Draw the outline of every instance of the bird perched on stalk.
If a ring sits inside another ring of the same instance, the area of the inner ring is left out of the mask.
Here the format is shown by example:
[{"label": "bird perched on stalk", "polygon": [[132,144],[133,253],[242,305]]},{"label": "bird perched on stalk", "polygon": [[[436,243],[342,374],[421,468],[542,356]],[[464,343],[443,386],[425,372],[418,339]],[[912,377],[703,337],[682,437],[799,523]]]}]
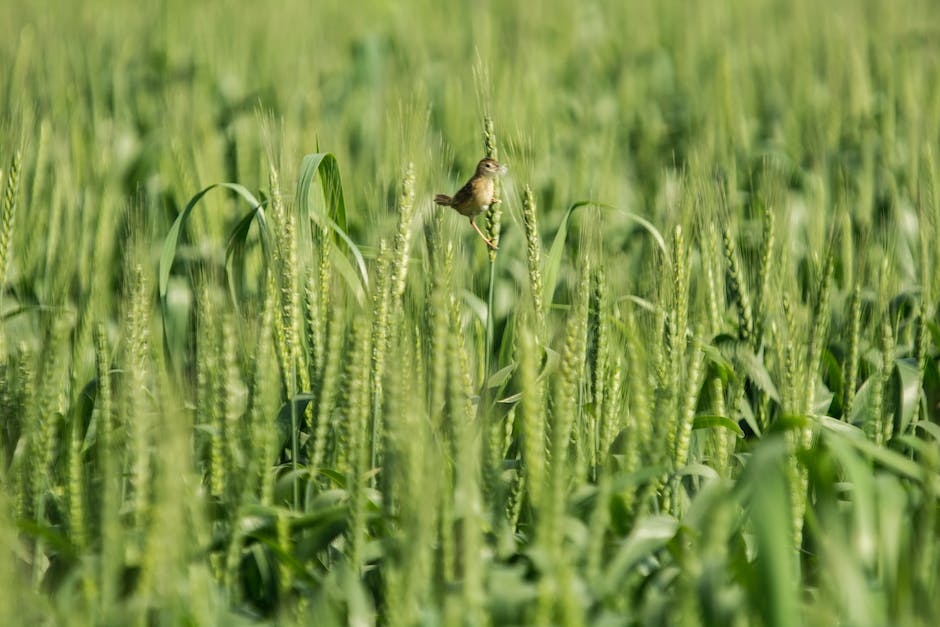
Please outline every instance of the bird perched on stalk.
[{"label": "bird perched on stalk", "polygon": [[451,207],[461,214],[468,217],[471,225],[490,248],[496,249],[496,245],[486,237],[474,221],[475,217],[488,210],[491,205],[502,202],[494,197],[495,193],[495,180],[497,176],[506,173],[507,167],[490,158],[484,158],[478,163],[474,176],[452,196],[437,194],[434,199],[437,205]]}]

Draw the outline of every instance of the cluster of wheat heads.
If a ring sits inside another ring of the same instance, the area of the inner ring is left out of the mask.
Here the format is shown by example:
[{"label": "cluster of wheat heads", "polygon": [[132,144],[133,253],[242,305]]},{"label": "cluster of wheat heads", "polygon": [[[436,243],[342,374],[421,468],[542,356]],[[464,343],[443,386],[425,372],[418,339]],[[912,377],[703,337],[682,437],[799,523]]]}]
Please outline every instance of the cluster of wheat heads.
[{"label": "cluster of wheat heads", "polygon": [[[679,3],[633,3],[601,24],[588,4],[556,2],[537,16],[500,4],[473,35],[504,44],[516,26],[549,34],[506,51],[478,122],[450,82],[416,124],[385,113],[381,76],[426,75],[421,55],[438,56],[446,69],[466,59],[462,47],[444,48],[390,14],[386,32],[353,40],[326,18],[308,26],[323,37],[314,44],[283,25],[306,10],[297,2],[252,31],[248,10],[169,29],[173,11],[152,31],[130,15],[94,23],[107,37],[83,37],[81,48],[41,46],[29,29],[0,45],[11,71],[0,74],[0,587],[0,623],[333,624],[934,624],[938,617],[938,332],[936,106],[940,92],[930,34],[876,1],[817,22],[815,3],[754,0],[706,10]],[[466,164],[496,152],[513,167],[484,228],[501,246],[491,255],[462,221],[430,207],[431,194],[467,174]],[[324,60],[316,90],[257,40],[274,38]],[[280,106],[284,126],[265,147],[252,108],[258,100]],[[228,54],[264,58],[249,65],[258,92],[226,79]],[[172,51],[210,34],[191,68]],[[322,128],[335,154],[300,148]],[[722,42],[693,27],[695,19],[712,20]],[[299,97],[282,86],[304,84]]]},{"label": "cluster of wheat heads", "polygon": [[[43,313],[37,344],[12,341],[3,370],[5,545],[13,558],[7,607],[25,616],[60,610],[120,622],[142,614],[209,624],[233,613],[296,620],[566,624],[613,620],[784,622],[857,614],[836,575],[850,575],[849,585],[881,587],[866,609],[881,617],[930,615],[935,561],[937,429],[933,421],[937,350],[926,274],[922,294],[892,293],[890,266],[875,267],[878,290],[864,290],[864,277],[847,282],[839,254],[843,233],[834,229],[827,248],[776,273],[772,260],[782,255],[771,163],[754,197],[757,238],[744,244],[724,183],[689,176],[683,191],[687,217],[718,207],[719,222],[683,218],[665,238],[654,225],[630,213],[657,278],[643,296],[615,297],[599,234],[582,227],[577,247],[567,240],[571,222],[621,210],[589,202],[572,204],[547,250],[542,247],[536,197],[528,186],[519,194],[520,239],[490,258],[490,267],[515,254],[521,267],[512,313],[493,323],[493,289],[475,317],[451,231],[441,213],[421,213],[413,164],[401,170],[390,233],[368,257],[347,234],[343,185],[335,156],[318,152],[303,159],[294,195],[283,194],[275,167],[260,199],[238,183],[210,186],[191,199],[164,238],[158,268],[146,263],[147,225],[130,228],[116,328],[97,320],[91,311]],[[238,213],[220,265],[187,256],[188,229],[207,196],[225,189]],[[15,152],[5,173],[0,244],[11,240],[22,157]],[[920,255],[930,258],[929,235],[920,236]],[[805,595],[814,589],[825,607]]]}]

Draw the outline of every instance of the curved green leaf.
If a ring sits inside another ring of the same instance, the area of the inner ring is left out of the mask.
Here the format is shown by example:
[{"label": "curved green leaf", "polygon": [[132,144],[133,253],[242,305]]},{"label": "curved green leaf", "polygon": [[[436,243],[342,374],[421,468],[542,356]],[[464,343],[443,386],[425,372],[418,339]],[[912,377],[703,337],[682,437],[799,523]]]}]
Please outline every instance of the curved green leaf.
[{"label": "curved green leaf", "polygon": [[771,425],[772,432],[780,432],[792,430],[799,430],[811,428],[813,423],[813,416],[806,414],[784,414],[779,416]]},{"label": "curved green leaf", "polygon": [[485,328],[487,323],[487,315],[488,315],[486,302],[469,290],[463,289],[460,294],[463,301],[475,315],[479,320],[481,325]]},{"label": "curved green leaf", "polygon": [[[349,242],[359,264],[359,275],[349,260],[341,250],[337,247],[332,247],[330,259],[334,268],[344,280],[353,293],[357,301],[361,306],[365,301],[365,291],[368,287],[368,283],[364,260],[355,245],[350,239]],[[342,237],[348,237],[343,232]]]},{"label": "curved green leaf", "polygon": [[837,432],[848,437],[861,438],[866,438],[864,431],[855,425],[827,416],[823,415],[814,417],[824,429],[831,431]]},{"label": "curved green leaf", "polygon": [[625,576],[637,562],[663,548],[675,535],[679,527],[679,521],[670,516],[660,515],[654,515],[642,519],[636,524],[628,537],[621,545],[611,562],[604,580],[612,588],[604,591],[610,593],[623,582]]},{"label": "curved green leaf", "polygon": [[499,387],[507,382],[513,373],[516,367],[516,363],[513,362],[492,374],[487,382],[487,388],[493,388]]},{"label": "curved green leaf", "polygon": [[720,477],[717,471],[705,464],[701,463],[691,463],[675,471],[677,476],[696,476],[711,480],[719,479]]},{"label": "curved green leaf", "polygon": [[551,305],[557,284],[565,242],[567,237],[568,221],[571,215],[576,209],[593,204],[589,201],[582,201],[569,206],[562,219],[545,261],[543,293],[543,302]]},{"label": "curved green leaf", "polygon": [[711,344],[704,344],[700,347],[704,355],[709,362],[714,365],[717,373],[723,382],[734,381],[738,380],[734,367],[730,361],[725,357],[717,347]]},{"label": "curved green leaf", "polygon": [[[357,265],[362,284],[358,289],[350,285],[358,295],[369,286],[368,274],[364,258],[360,250],[348,235],[345,198],[337,159],[331,152],[317,152],[305,156],[302,161],[297,185],[296,198],[297,207],[302,223],[307,224],[310,219],[322,226],[326,225],[335,233],[340,252],[351,251]],[[312,210],[310,194],[319,181],[326,213]],[[344,265],[350,265],[344,255],[334,256],[334,260],[341,264],[336,267],[349,283],[353,276]]]},{"label": "curved green leaf", "polygon": [[798,554],[787,539],[792,533],[787,466],[791,453],[786,438],[772,435],[755,448],[747,463],[736,488],[749,519],[749,529],[753,535],[753,545],[756,550],[756,558],[747,565],[746,576],[758,585],[767,601],[760,607],[762,623],[777,625],[798,625],[799,589],[792,575],[798,568]]},{"label": "curved green leaf", "polygon": [[277,430],[279,446],[284,446],[286,442],[290,437],[293,423],[292,419],[304,415],[308,404],[315,400],[315,396],[312,393],[302,392],[296,394],[292,399],[283,403],[278,412],[275,422]]},{"label": "curved green leaf", "polygon": [[180,235],[194,208],[209,191],[218,188],[224,188],[235,192],[249,203],[253,209],[259,208],[260,203],[249,190],[240,184],[230,183],[216,183],[205,188],[192,197],[182,212],[178,215],[166,237],[162,248],[159,265],[159,292],[162,304],[165,310],[167,288],[172,267],[177,251]]},{"label": "curved green leaf", "polygon": [[897,425],[899,434],[906,432],[914,416],[922,394],[919,371],[915,359],[899,359],[896,363],[896,371],[898,376],[897,417]]},{"label": "curved green leaf", "polygon": [[916,462],[893,450],[877,444],[866,438],[852,437],[845,437],[839,432],[832,430],[826,430],[825,434],[829,443],[836,437],[842,437],[841,441],[849,444],[862,454],[868,457],[887,471],[920,482],[930,480],[931,474]]},{"label": "curved green leaf", "polygon": [[915,429],[919,428],[932,436],[937,443],[940,443],[940,425],[929,421],[922,420],[913,424]]},{"label": "curved green leaf", "polygon": [[760,357],[750,350],[745,349],[742,344],[736,354],[736,359],[748,378],[772,400],[779,402],[780,398],[776,387],[766,366]]},{"label": "curved green leaf", "polygon": [[72,429],[80,428],[82,435],[82,442],[81,453],[84,454],[94,446],[97,440],[97,426],[93,416],[99,385],[98,377],[92,379],[84,386],[70,410],[70,421]]},{"label": "curved green leaf", "polygon": [[693,430],[716,428],[723,428],[733,432],[740,438],[743,438],[745,434],[736,421],[725,416],[717,415],[699,415],[694,418],[693,425]]},{"label": "curved green leaf", "polygon": [[[330,226],[339,237],[341,241],[345,243],[345,248],[351,252],[356,262],[361,280],[362,284],[360,288],[368,289],[369,285],[368,273],[364,257],[359,248],[342,228],[339,227],[333,220],[319,216],[318,220],[325,220],[328,226]],[[340,260],[347,268],[352,269],[352,266],[343,254],[341,248],[335,247],[334,262]],[[352,272],[350,276],[356,276]]]},{"label": "curved green leaf", "polygon": [[225,265],[228,285],[233,304],[238,308],[238,286],[243,283],[235,276],[244,272],[244,261],[248,238],[252,224],[257,223],[262,247],[266,273],[267,263],[270,258],[271,246],[270,234],[263,208],[267,201],[264,201],[257,206],[252,208],[242,219],[230,234],[226,248],[226,261]]},{"label": "curved green leaf", "polygon": [[873,386],[878,385],[877,377],[870,377],[861,385],[856,393],[855,400],[852,407],[852,412],[848,419],[854,425],[860,425],[864,423],[872,413],[872,396]]},{"label": "curved green leaf", "polygon": [[319,173],[323,189],[323,196],[328,212],[326,217],[333,221],[335,227],[339,227],[336,234],[345,233],[347,229],[346,210],[344,195],[337,158],[330,152],[318,152],[305,155],[302,161],[297,186],[296,199],[298,210],[303,219],[313,214],[310,207],[310,191],[316,181]]},{"label": "curved green leaf", "polygon": [[615,301],[618,303],[628,301],[647,311],[654,313],[658,312],[658,306],[653,303],[649,300],[633,294],[628,294],[620,297]]},{"label": "curved green leaf", "polygon": [[566,211],[559,226],[545,262],[543,294],[543,301],[550,307],[557,287],[565,243],[567,238],[568,222],[572,213],[579,208],[587,206],[593,206],[616,211],[639,224],[650,233],[663,253],[664,258],[668,258],[665,240],[652,223],[632,212],[620,209],[608,204],[588,200],[574,203]]},{"label": "curved green leaf", "polygon": [[257,210],[261,207],[259,202],[249,190],[240,184],[230,183],[218,183],[206,187],[191,198],[184,209],[177,217],[164,240],[159,261],[159,294],[161,305],[164,348],[170,356],[169,360],[175,367],[179,367],[170,353],[170,343],[167,332],[167,318],[168,312],[167,293],[172,267],[176,257],[181,233],[195,207],[209,191],[218,188],[228,189],[236,193],[252,206],[253,210]]}]

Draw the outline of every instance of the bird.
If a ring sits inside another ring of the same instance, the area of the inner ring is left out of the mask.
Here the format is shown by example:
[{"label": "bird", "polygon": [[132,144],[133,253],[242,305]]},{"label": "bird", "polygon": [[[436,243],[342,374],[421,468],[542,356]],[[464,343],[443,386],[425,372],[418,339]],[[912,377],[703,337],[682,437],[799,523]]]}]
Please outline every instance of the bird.
[{"label": "bird", "polygon": [[495,180],[498,175],[505,174],[507,170],[506,166],[499,163],[494,159],[484,158],[477,165],[475,173],[452,197],[445,194],[437,194],[433,200],[437,205],[451,207],[464,216],[468,217],[471,225],[490,248],[495,250],[497,246],[489,239],[483,233],[474,221],[475,217],[488,210],[491,205],[501,203],[499,199],[495,198]]}]

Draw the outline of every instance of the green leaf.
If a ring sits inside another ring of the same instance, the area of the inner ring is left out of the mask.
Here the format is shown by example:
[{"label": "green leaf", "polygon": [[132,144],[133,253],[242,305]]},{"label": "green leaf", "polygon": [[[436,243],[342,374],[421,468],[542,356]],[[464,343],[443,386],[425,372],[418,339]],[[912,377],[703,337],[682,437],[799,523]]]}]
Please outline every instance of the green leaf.
[{"label": "green leaf", "polygon": [[487,577],[488,581],[487,601],[498,617],[501,612],[511,616],[519,608],[524,608],[533,602],[539,595],[536,586],[526,578],[526,567],[522,564],[511,564],[505,567],[498,562],[494,562]]},{"label": "green leaf", "polygon": [[580,207],[587,206],[592,203],[586,201],[572,204],[563,216],[545,262],[543,291],[543,302],[551,306],[557,285],[565,243],[567,237],[568,221],[573,211]]},{"label": "green leaf", "polygon": [[196,206],[208,192],[218,188],[227,189],[233,191],[249,203],[253,211],[260,210],[260,203],[251,193],[248,189],[241,185],[232,183],[218,183],[206,187],[190,199],[185,208],[177,217],[164,240],[160,255],[158,279],[162,316],[162,325],[164,346],[175,369],[179,370],[179,365],[171,351],[171,347],[176,345],[180,342],[171,342],[168,336],[167,320],[168,310],[167,293],[172,267],[176,257],[182,231]]},{"label": "green leaf", "polygon": [[702,344],[701,349],[707,360],[713,364],[722,382],[737,381],[737,376],[732,364],[716,346],[709,344]]},{"label": "green leaf", "polygon": [[301,217],[306,218],[314,214],[310,207],[310,190],[315,187],[317,182],[321,182],[322,196],[328,212],[325,216],[331,220],[336,228],[337,236],[341,232],[347,232],[346,204],[337,159],[332,153],[317,152],[305,155],[302,159],[296,193],[296,200]]},{"label": "green leaf", "polygon": [[460,293],[463,301],[475,315],[479,320],[481,325],[486,329],[488,311],[487,313],[487,303],[469,290],[464,289]]},{"label": "green leaf", "polygon": [[512,362],[512,357],[515,350],[516,343],[515,339],[516,331],[516,315],[511,311],[505,318],[505,323],[500,340],[500,347],[498,353],[498,364],[504,364]]},{"label": "green leaf", "polygon": [[926,455],[932,456],[936,456],[936,445],[933,441],[909,434],[901,434],[893,437],[891,441],[892,446],[901,445],[898,447],[894,447],[900,450],[906,455],[912,452],[916,455],[922,457]]},{"label": "green leaf", "polygon": [[901,359],[896,361],[896,371],[898,376],[897,421],[898,433],[906,432],[914,416],[921,399],[922,393],[919,370],[914,359]]},{"label": "green leaf", "polygon": [[694,418],[693,425],[693,430],[715,428],[723,428],[732,431],[740,438],[744,438],[744,433],[737,422],[725,416],[715,415],[699,415]]},{"label": "green leaf", "polygon": [[240,221],[229,236],[226,248],[226,260],[225,264],[227,280],[231,299],[237,311],[239,307],[239,288],[243,284],[244,262],[251,225],[257,223],[263,252],[264,271],[266,275],[269,261],[271,257],[271,238],[263,207],[264,203],[260,203],[257,207],[253,207]]},{"label": "green leaf", "polygon": [[863,537],[856,545],[856,550],[863,554],[859,557],[870,563],[874,557],[873,551],[877,543],[877,522],[875,518],[877,508],[874,498],[875,487],[873,483],[874,475],[868,462],[858,455],[856,446],[860,440],[852,436],[843,438],[834,431],[828,431],[825,436],[825,444],[838,460],[845,474],[845,479],[852,487],[852,501],[854,505],[855,523],[855,532]]},{"label": "green leaf", "polygon": [[359,576],[344,564],[340,571],[341,588],[345,595],[348,612],[348,624],[355,627],[364,627],[375,624],[375,610],[373,606],[371,594],[365,589]]},{"label": "green leaf", "polygon": [[260,204],[247,188],[241,185],[232,183],[217,183],[207,187],[192,197],[184,209],[177,217],[164,240],[159,263],[159,294],[165,309],[167,288],[173,263],[176,257],[179,240],[182,230],[195,207],[209,191],[218,188],[228,189],[235,192],[249,203],[253,209],[259,208]]},{"label": "green leaf", "polygon": [[852,437],[845,437],[833,430],[824,432],[829,440],[835,437],[842,437],[842,441],[849,444],[861,453],[867,456],[887,470],[897,475],[906,477],[915,481],[922,482],[929,478],[927,470],[911,459],[891,449],[877,444],[866,438]]},{"label": "green leaf", "polygon": [[543,368],[537,378],[538,381],[543,381],[550,377],[558,367],[561,360],[560,353],[559,353],[547,345],[544,347],[546,352],[545,363]]},{"label": "green leaf", "polygon": [[363,257],[358,248],[345,233],[341,233],[341,237],[344,238],[357,261],[359,274],[339,247],[334,246],[331,250],[330,259],[334,269],[338,272],[351,290],[357,301],[361,306],[365,301],[365,295],[368,288],[368,277]]},{"label": "green leaf", "polygon": [[799,624],[799,589],[794,574],[798,572],[797,552],[792,545],[792,518],[786,468],[790,454],[786,439],[780,436],[770,436],[760,442],[749,459],[736,489],[743,498],[749,517],[757,556],[742,575],[753,581],[752,585],[761,592],[761,602],[755,605],[761,611],[762,624],[786,626]]},{"label": "green leaf", "polygon": [[848,437],[860,438],[864,439],[866,437],[864,431],[855,425],[827,416],[816,416],[815,418],[824,429],[836,432]]},{"label": "green leaf", "polygon": [[82,441],[81,454],[85,454],[95,445],[97,438],[97,430],[96,423],[93,418],[93,414],[99,386],[98,379],[94,378],[84,386],[70,410],[70,423],[72,429],[79,428],[82,434]]},{"label": "green leaf", "polygon": [[[843,395],[844,380],[841,365],[829,349],[824,349],[821,356],[823,372],[827,374],[828,388],[831,392],[826,404],[827,408],[833,398],[838,399],[842,399]],[[821,402],[818,393],[816,401]],[[825,411],[824,407],[821,411]]]},{"label": "green leaf", "polygon": [[940,443],[940,425],[929,421],[922,420],[914,423],[914,429],[920,428],[921,429],[933,437],[936,442]]},{"label": "green leaf", "polygon": [[830,409],[835,395],[822,381],[818,381],[815,387],[815,397],[813,406],[813,410],[816,415],[828,415]]},{"label": "green leaf", "polygon": [[257,540],[266,547],[270,552],[274,554],[282,565],[287,566],[295,577],[306,580],[310,580],[311,576],[305,565],[294,552],[289,552],[275,538],[262,537]]},{"label": "green leaf", "polygon": [[670,516],[662,515],[655,515],[640,519],[624,542],[620,546],[610,563],[604,580],[603,593],[612,594],[623,581],[631,568],[642,559],[663,548],[675,535],[679,527],[679,521]]},{"label": "green leaf", "polygon": [[620,492],[626,489],[644,484],[653,479],[658,477],[667,470],[664,465],[657,465],[655,466],[648,466],[627,474],[621,474],[615,477],[611,483],[611,492],[614,493]]},{"label": "green leaf", "polygon": [[692,463],[681,468],[676,471],[676,475],[681,476],[700,476],[710,480],[719,478],[718,472],[711,467],[701,463]]},{"label": "green leaf", "polygon": [[292,417],[296,419],[298,427],[302,421],[307,405],[315,399],[314,395],[310,393],[299,393],[294,396],[292,401],[288,401],[283,404],[279,410],[276,419],[276,423],[279,446],[283,446],[285,442],[289,439],[292,427]]},{"label": "green leaf", "polygon": [[66,532],[61,527],[23,518],[19,518],[15,523],[20,532],[27,536],[42,541],[59,555],[64,557],[73,558],[78,557],[77,549]]},{"label": "green leaf", "polygon": [[543,291],[543,302],[549,306],[553,305],[553,298],[557,287],[568,229],[568,223],[571,215],[575,210],[587,206],[592,206],[616,211],[640,224],[643,228],[649,232],[656,242],[663,254],[663,258],[669,258],[664,238],[651,223],[637,214],[603,203],[589,200],[574,203],[567,210],[563,216],[545,262]]},{"label": "green leaf", "polygon": [[771,429],[776,432],[797,429],[799,430],[808,428],[812,425],[813,417],[809,415],[799,414],[785,414],[778,417],[774,422]]},{"label": "green leaf", "polygon": [[[359,248],[348,235],[345,198],[339,170],[338,162],[332,153],[318,152],[304,156],[301,164],[296,193],[296,202],[301,222],[306,225],[311,220],[322,226],[326,225],[334,232],[338,246],[334,247],[334,253],[331,258],[337,269],[354,292],[360,303],[364,302],[364,296],[369,284],[368,272],[364,258]],[[314,211],[311,204],[311,189],[321,189],[324,211]],[[345,255],[347,251],[352,253],[360,278]]]},{"label": "green leaf", "polygon": [[[649,300],[632,294],[628,294],[616,299],[617,303],[625,301],[628,301],[647,311],[654,313],[658,310],[657,306]],[[613,315],[609,317],[612,322],[620,322],[620,318]]]},{"label": "green leaf", "polygon": [[487,388],[495,388],[501,386],[510,378],[516,367],[516,363],[513,362],[492,374],[487,382]]},{"label": "green leaf", "polygon": [[871,414],[872,410],[871,406],[872,402],[872,387],[877,384],[877,377],[873,376],[866,380],[860,387],[856,394],[852,408],[852,412],[849,418],[852,425],[860,425],[865,423]]},{"label": "green leaf", "polygon": [[315,472],[328,478],[337,486],[340,488],[345,489],[347,484],[347,478],[346,474],[337,470],[329,468],[318,468]]},{"label": "green leaf", "polygon": [[940,325],[932,321],[928,322],[927,326],[935,348],[940,350]]},{"label": "green leaf", "polygon": [[748,378],[752,380],[756,386],[768,395],[774,401],[779,402],[779,394],[763,361],[752,351],[739,347],[736,356],[738,361]]}]

